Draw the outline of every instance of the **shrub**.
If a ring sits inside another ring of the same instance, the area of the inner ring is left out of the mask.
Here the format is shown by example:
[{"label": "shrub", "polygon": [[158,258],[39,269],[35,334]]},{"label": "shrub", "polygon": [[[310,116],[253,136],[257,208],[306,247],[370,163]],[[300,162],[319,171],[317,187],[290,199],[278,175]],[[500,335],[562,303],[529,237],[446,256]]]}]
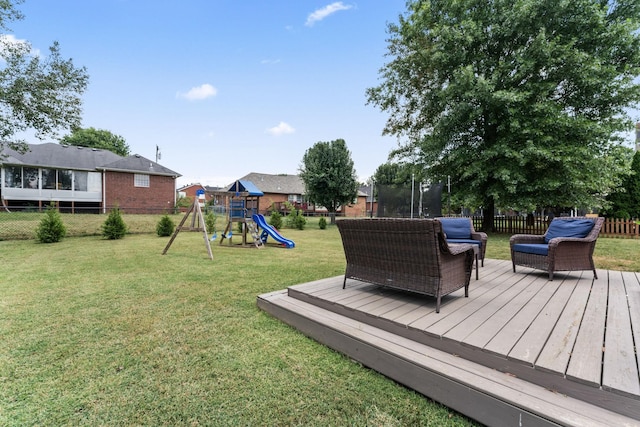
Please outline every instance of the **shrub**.
[{"label": "shrub", "polygon": [[302,210],[292,209],[286,217],[286,223],[287,227],[291,228],[295,228],[299,230],[303,230],[306,223],[306,218],[302,214]]},{"label": "shrub", "polygon": [[47,208],[45,217],[41,221],[36,230],[36,238],[41,243],[52,243],[59,242],[66,234],[66,228],[63,223],[60,214],[53,204]]},{"label": "shrub", "polygon": [[161,218],[156,227],[157,236],[164,237],[170,236],[175,230],[175,225],[173,221],[169,216],[170,215],[165,214]]},{"label": "shrub", "polygon": [[325,217],[321,217],[319,220],[318,224],[320,229],[325,230],[327,226],[327,222]]},{"label": "shrub", "polygon": [[282,227],[283,222],[282,215],[280,212],[276,211],[272,211],[271,216],[270,214],[269,225],[270,225],[276,229],[281,229]]},{"label": "shrub", "polygon": [[127,230],[126,225],[118,208],[113,208],[110,212],[107,218],[102,226],[102,235],[106,238],[112,240],[121,239],[126,234]]},{"label": "shrub", "polygon": [[214,233],[218,230],[216,230],[216,225],[217,217],[214,212],[209,211],[205,214],[204,219],[206,228],[208,233]]}]

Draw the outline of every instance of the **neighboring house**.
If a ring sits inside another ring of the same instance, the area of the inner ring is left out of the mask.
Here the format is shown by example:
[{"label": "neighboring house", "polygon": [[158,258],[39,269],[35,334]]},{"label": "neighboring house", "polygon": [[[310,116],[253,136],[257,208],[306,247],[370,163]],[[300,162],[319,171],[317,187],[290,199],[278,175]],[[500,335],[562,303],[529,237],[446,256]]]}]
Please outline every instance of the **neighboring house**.
[{"label": "neighboring house", "polygon": [[0,199],[4,207],[9,209],[42,208],[54,202],[61,210],[71,212],[105,212],[115,206],[128,213],[157,213],[169,211],[176,205],[176,179],[182,175],[137,154],[125,158],[107,150],[64,145],[53,143],[44,144],[29,144],[29,149],[24,155],[5,147],[0,155]]},{"label": "neighboring house", "polygon": [[[195,183],[193,184],[189,184],[178,188],[178,198],[187,198],[191,202],[196,199],[199,199],[201,203],[209,203],[213,200],[215,200],[214,205],[218,205],[222,203],[221,196],[216,194],[222,189],[220,187],[205,186],[199,183]],[[186,210],[184,207],[182,210]]]},{"label": "neighboring house", "polygon": [[372,217],[376,216],[378,203],[375,199],[373,194],[373,190],[374,190],[372,185],[361,185],[359,188],[359,195],[361,194],[365,196],[366,210],[366,216]]},{"label": "neighboring house", "polygon": [[181,198],[185,197],[190,199],[192,201],[197,198],[199,198],[199,194],[201,193],[206,196],[204,201],[208,201],[211,197],[206,194],[206,190],[205,186],[204,186],[199,183],[189,184],[185,186],[178,188],[178,197]]},{"label": "neighboring house", "polygon": [[297,208],[306,211],[313,210],[313,206],[309,206],[304,197],[305,188],[304,183],[300,177],[296,175],[272,175],[253,172],[238,179],[241,181],[251,181],[258,189],[264,193],[260,201],[260,206],[262,213],[273,210],[281,211],[285,211],[285,202],[289,202]]},{"label": "neighboring house", "polygon": [[[301,209],[308,214],[323,214],[327,212],[324,207],[317,207],[307,201],[305,194],[305,186],[302,178],[297,175],[272,175],[252,172],[239,179],[239,180],[252,182],[258,189],[264,193],[260,201],[260,212],[266,214],[272,210],[282,211],[286,211],[286,202],[292,203],[297,209]],[[365,216],[367,213],[367,195],[360,190],[356,199],[353,204],[342,207],[341,211],[344,216]]]},{"label": "neighboring house", "polygon": [[192,200],[200,197],[200,193],[204,194],[204,202],[209,203],[213,197],[213,193],[222,189],[219,187],[212,187],[209,185],[203,185],[199,183],[194,184],[189,184],[178,188],[178,197],[187,197]]}]

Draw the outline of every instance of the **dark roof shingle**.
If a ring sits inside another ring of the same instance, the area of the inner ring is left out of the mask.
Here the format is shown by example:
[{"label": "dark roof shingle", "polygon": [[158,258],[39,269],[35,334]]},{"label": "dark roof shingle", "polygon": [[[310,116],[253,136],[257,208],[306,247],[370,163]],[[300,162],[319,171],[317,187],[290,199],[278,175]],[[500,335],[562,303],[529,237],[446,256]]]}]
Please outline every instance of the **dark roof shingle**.
[{"label": "dark roof shingle", "polygon": [[134,173],[142,172],[154,175],[165,175],[177,177],[182,175],[136,154],[128,157],[122,157],[108,150],[65,145],[54,143],[46,143],[42,144],[28,144],[29,151],[21,154],[3,144],[0,164],[9,164],[49,168],[61,168],[92,171],[99,170],[125,171]]}]

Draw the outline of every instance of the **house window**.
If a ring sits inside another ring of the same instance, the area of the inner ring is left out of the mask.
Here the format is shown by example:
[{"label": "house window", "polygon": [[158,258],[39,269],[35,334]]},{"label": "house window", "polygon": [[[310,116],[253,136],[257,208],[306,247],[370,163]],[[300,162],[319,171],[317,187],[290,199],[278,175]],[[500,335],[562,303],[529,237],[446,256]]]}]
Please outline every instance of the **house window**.
[{"label": "house window", "polygon": [[293,204],[298,203],[302,203],[302,195],[296,194],[289,194],[288,197],[288,201]]},{"label": "house window", "polygon": [[26,166],[23,170],[22,183],[22,188],[29,189],[39,189],[39,168],[27,168]]},{"label": "house window", "polygon": [[73,187],[75,191],[88,191],[88,172],[80,171],[74,171],[74,185]]},{"label": "house window", "polygon": [[4,178],[5,182],[4,183],[5,187],[10,188],[22,188],[22,168],[17,166],[6,166],[4,169]]},{"label": "house window", "polygon": [[88,174],[87,187],[87,191],[92,192],[100,192],[102,187],[102,178],[100,173],[94,172],[89,172]]},{"label": "house window", "polygon": [[41,169],[42,177],[42,189],[57,189],[57,175],[55,169]]},{"label": "house window", "polygon": [[60,190],[71,190],[72,188],[72,180],[73,172],[70,170],[58,170],[58,182],[57,182],[59,191]]},{"label": "house window", "polygon": [[137,187],[149,187],[150,185],[149,175],[143,174],[134,174],[134,186]]}]

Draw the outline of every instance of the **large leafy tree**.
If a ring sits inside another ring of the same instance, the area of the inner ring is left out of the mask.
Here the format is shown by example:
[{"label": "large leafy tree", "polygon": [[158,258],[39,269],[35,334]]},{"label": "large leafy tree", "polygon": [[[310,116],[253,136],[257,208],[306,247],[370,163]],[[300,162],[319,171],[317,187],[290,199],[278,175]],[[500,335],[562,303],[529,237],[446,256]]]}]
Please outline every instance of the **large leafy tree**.
[{"label": "large leafy tree", "polygon": [[300,175],[305,185],[307,198],[313,203],[327,208],[331,217],[331,223],[335,223],[335,213],[341,206],[353,202],[357,195],[358,184],[353,161],[343,138],[328,142],[318,142],[305,152],[300,170]]},{"label": "large leafy tree", "polygon": [[620,188],[616,191],[608,195],[607,199],[610,204],[604,212],[604,215],[617,218],[640,218],[640,152],[636,151],[633,156],[629,175],[625,176],[622,181]]},{"label": "large leafy tree", "polygon": [[420,183],[422,170],[418,170],[418,175],[416,176],[413,166],[413,164],[407,163],[387,162],[379,166],[374,173],[373,178],[376,183],[382,185],[410,186],[412,182],[412,179]]},{"label": "large leafy tree", "polygon": [[397,135],[404,143],[391,154],[400,158],[417,156],[434,181],[450,175],[453,189],[468,197],[475,197],[484,209],[484,229],[491,229],[495,206],[529,209],[548,206],[597,206],[614,185],[625,164],[617,161],[615,149],[621,142],[621,132],[631,130],[632,123],[625,109],[640,100],[640,86],[633,80],[640,72],[640,0],[409,0],[407,13],[389,27],[388,55],[391,59],[381,70],[382,84],[367,90],[368,101],[390,114],[383,133]]},{"label": "large leafy tree", "polygon": [[109,131],[90,127],[88,128],[75,128],[70,135],[66,135],[61,139],[60,143],[69,145],[86,147],[102,149],[111,151],[121,156],[128,156],[130,153],[130,149],[124,138]]},{"label": "large leafy tree", "polygon": [[[81,96],[85,90],[88,82],[88,75],[84,67],[78,68],[72,64],[72,60],[62,58],[58,43],[54,42],[50,48],[48,57],[35,54],[29,43],[17,40],[4,34],[0,39],[0,113],[0,150],[5,143],[11,148],[21,151],[26,150],[26,141],[19,137],[23,132],[33,130],[38,138],[43,139],[47,137],[57,139],[59,132],[64,129],[69,129],[80,124],[81,108]],[[0,1],[0,30],[6,32],[10,21],[24,18],[17,8],[21,0]]]}]

